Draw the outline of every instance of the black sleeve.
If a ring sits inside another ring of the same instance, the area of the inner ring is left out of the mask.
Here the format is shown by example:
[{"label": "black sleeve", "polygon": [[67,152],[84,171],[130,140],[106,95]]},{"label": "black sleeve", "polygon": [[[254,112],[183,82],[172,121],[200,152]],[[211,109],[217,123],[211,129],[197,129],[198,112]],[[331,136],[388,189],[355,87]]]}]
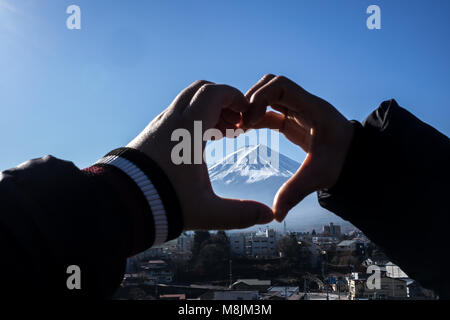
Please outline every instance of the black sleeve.
[{"label": "black sleeve", "polygon": [[394,100],[384,102],[361,124],[354,121],[355,135],[342,172],[337,184],[331,189],[318,191],[319,202],[322,206],[349,221],[362,231],[375,243],[382,248],[389,258],[423,286],[434,290],[442,297],[450,297],[450,279],[448,269],[449,262],[447,237],[450,225],[450,213],[448,200],[449,184],[450,145],[448,137],[421,121],[397,104]]},{"label": "black sleeve", "polygon": [[[122,280],[125,266],[126,258],[151,246],[177,237],[182,229],[181,212],[176,195],[163,172],[149,159],[137,151],[123,148],[116,150],[88,169],[80,170],[74,164],[49,156],[29,161],[16,168],[0,173],[0,250],[2,254],[0,269],[2,276],[2,294],[9,297],[32,298],[54,297],[107,298],[113,294]],[[66,283],[69,276],[66,269],[72,265],[78,266],[81,271],[81,289],[69,290]],[[142,189],[142,181],[147,181],[153,189]],[[129,167],[123,167],[124,160]]]}]

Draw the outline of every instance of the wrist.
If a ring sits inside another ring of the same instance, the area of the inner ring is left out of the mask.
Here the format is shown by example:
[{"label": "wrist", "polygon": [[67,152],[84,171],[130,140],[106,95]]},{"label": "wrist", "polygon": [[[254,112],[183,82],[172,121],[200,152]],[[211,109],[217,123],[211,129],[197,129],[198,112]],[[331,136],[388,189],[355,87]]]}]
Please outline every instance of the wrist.
[{"label": "wrist", "polygon": [[339,124],[339,129],[335,131],[335,137],[334,146],[332,146],[332,150],[334,150],[333,163],[329,165],[334,167],[331,178],[327,184],[322,188],[329,189],[336,185],[342,173],[352,142],[354,134],[354,127],[351,122],[344,118],[344,120]]},{"label": "wrist", "polygon": [[330,189],[334,187],[339,181],[346,164],[348,156],[354,137],[355,131],[354,124],[346,119],[345,118],[345,122],[343,122],[337,135],[339,138],[334,159],[335,172],[333,173],[333,177],[328,184],[320,189]]},{"label": "wrist", "polygon": [[138,150],[131,148],[120,148],[110,152],[104,157],[97,162],[94,166],[110,166],[123,172],[128,179],[132,181],[139,191],[139,195],[133,201],[141,201],[144,205],[146,214],[150,222],[145,230],[153,235],[152,244],[156,245],[175,238],[181,233],[183,226],[183,221],[178,199],[170,181],[159,165],[145,154]]}]

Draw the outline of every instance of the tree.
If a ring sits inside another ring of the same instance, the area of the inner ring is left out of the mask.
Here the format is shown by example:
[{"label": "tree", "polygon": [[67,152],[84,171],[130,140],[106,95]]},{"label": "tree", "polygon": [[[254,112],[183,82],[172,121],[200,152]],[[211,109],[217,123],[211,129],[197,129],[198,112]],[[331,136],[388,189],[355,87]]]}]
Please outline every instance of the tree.
[{"label": "tree", "polygon": [[224,258],[226,258],[228,261],[230,254],[230,242],[228,237],[225,232],[221,230],[222,231],[219,231],[208,240],[208,243],[214,243],[220,246],[226,254]]},{"label": "tree", "polygon": [[207,231],[195,231],[193,240],[192,249],[192,255],[193,259],[196,259],[199,254],[199,253],[204,242],[208,241],[211,237],[210,233]]},{"label": "tree", "polygon": [[202,242],[195,263],[195,270],[208,278],[223,279],[226,275],[228,270],[228,261],[230,257],[230,245],[229,240],[224,231],[219,231],[208,239]]},{"label": "tree", "polygon": [[312,231],[312,236],[316,236],[316,232],[314,228]]},{"label": "tree", "polygon": [[226,273],[228,266],[227,262],[227,258],[228,252],[225,247],[217,243],[206,243],[200,251],[197,262],[197,268],[202,271],[205,276],[209,277],[222,279],[226,277]]},{"label": "tree", "polygon": [[217,240],[222,241],[225,243],[229,243],[229,241],[228,237],[225,232],[226,231],[221,230],[219,231],[217,231],[217,232],[214,236]]},{"label": "tree", "polygon": [[290,235],[284,237],[277,242],[276,247],[277,249],[280,253],[282,258],[284,258],[291,263],[297,263],[300,261],[301,255],[301,247],[297,241],[297,240],[294,235]]}]

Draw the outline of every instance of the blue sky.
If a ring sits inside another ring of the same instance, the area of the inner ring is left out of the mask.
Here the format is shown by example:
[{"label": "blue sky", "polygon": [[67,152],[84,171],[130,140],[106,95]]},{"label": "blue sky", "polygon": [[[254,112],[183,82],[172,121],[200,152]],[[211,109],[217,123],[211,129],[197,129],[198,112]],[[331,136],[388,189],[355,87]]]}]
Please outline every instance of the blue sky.
[{"label": "blue sky", "polygon": [[[265,73],[283,74],[297,82],[306,89],[328,100],[350,119],[362,120],[385,99],[394,98],[403,106],[447,135],[450,131],[450,61],[449,57],[450,1],[309,0],[281,1],[137,1],[76,0],[65,1],[0,0],[0,170],[14,166],[27,159],[49,154],[73,161],[81,167],[87,166],[113,148],[125,145],[154,117],[166,107],[179,91],[196,79],[204,79],[229,84],[245,91]],[[66,29],[66,8],[72,4],[80,5],[82,14],[82,30]],[[368,30],[366,26],[366,9],[371,3],[381,7],[382,30]],[[298,148],[283,140],[279,151],[301,162],[304,155]]]}]

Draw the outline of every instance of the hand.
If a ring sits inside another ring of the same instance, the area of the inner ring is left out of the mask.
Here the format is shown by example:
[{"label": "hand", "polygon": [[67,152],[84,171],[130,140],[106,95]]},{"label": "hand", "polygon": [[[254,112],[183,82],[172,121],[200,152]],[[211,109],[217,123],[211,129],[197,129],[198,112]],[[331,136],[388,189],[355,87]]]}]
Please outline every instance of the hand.
[{"label": "hand", "polygon": [[[273,207],[276,220],[281,222],[293,207],[309,194],[320,189],[329,188],[336,184],[343,166],[353,135],[353,128],[350,122],[331,105],[322,99],[309,93],[292,81],[282,76],[266,75],[247,92],[246,96],[251,105],[250,110],[244,112],[243,122],[239,125],[244,128],[264,128],[277,129],[291,141],[301,147],[307,154],[306,158],[296,173],[280,188],[275,197]],[[267,105],[280,113],[270,111],[266,113]]]},{"label": "hand", "polygon": [[[185,164],[175,165],[171,158],[172,148],[180,142],[171,141],[172,132],[180,127],[189,131],[191,135],[191,146],[194,142],[194,121],[202,121],[203,130],[211,128],[217,128],[223,132],[227,129],[236,129],[241,120],[241,112],[247,111],[250,105],[242,93],[231,86],[219,85],[204,81],[197,81],[180,93],[168,108],[152,121],[128,146],[144,152],[160,166],[169,178],[179,198],[183,213],[185,230],[212,229],[227,229],[244,228],[257,224],[264,224],[273,220],[273,213],[270,208],[258,202],[246,200],[224,199],[214,194],[210,181],[207,168],[204,161],[200,164]],[[201,151],[201,155],[197,155],[203,160],[203,153],[206,143],[201,142],[201,150],[194,150],[194,153]]]}]

